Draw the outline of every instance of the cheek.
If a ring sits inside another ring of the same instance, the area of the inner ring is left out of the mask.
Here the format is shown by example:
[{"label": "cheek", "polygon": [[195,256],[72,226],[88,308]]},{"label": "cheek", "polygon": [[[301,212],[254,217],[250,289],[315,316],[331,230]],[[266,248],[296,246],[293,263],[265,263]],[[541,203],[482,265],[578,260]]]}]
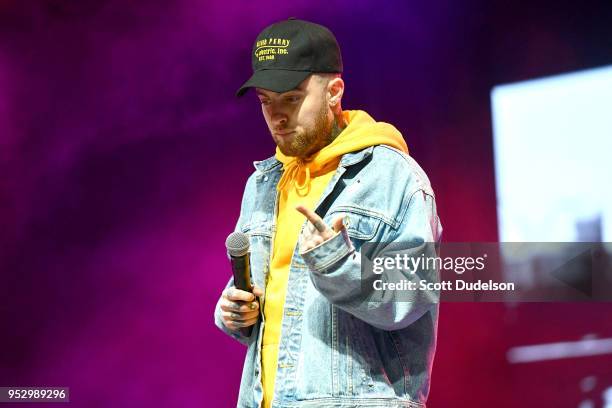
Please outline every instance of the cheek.
[{"label": "cheek", "polygon": [[312,129],[315,127],[317,118],[320,114],[321,109],[321,105],[312,103],[308,104],[305,102],[302,106],[297,115],[297,121],[300,126],[306,129]]},{"label": "cheek", "polygon": [[262,104],[261,108],[264,119],[268,128],[272,129],[271,116],[269,113],[268,109],[264,106]]}]

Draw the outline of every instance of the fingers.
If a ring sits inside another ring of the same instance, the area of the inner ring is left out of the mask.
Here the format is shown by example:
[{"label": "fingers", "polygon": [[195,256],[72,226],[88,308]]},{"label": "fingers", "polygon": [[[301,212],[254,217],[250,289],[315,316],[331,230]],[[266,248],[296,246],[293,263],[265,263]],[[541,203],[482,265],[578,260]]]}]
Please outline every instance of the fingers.
[{"label": "fingers", "polygon": [[303,214],[308,220],[315,228],[315,229],[321,233],[326,232],[328,229],[327,225],[324,222],[315,212],[309,209],[302,205],[296,205],[296,210]]},{"label": "fingers", "polygon": [[333,232],[338,232],[345,228],[344,221],[344,215],[341,215],[334,220],[332,224],[332,229],[335,231]]},{"label": "fingers", "polygon": [[322,237],[318,235],[310,237],[307,241],[304,242],[304,246],[307,247],[311,248],[319,245],[324,242],[324,241],[323,237]]},{"label": "fingers", "polygon": [[223,292],[223,296],[228,299],[234,301],[242,301],[249,302],[255,300],[255,295],[249,292],[235,288],[236,287],[230,287]]},{"label": "fingers", "polygon": [[227,288],[223,293],[220,305],[222,323],[231,330],[237,330],[244,327],[248,327],[253,325],[257,322],[260,313],[259,308],[259,303],[256,297],[263,295],[263,290],[255,285],[253,289],[254,294],[237,289],[234,287]]},{"label": "fingers", "polygon": [[259,315],[259,311],[251,311],[243,313],[231,312],[225,312],[225,311],[220,314],[226,320],[236,322],[243,322],[252,320],[257,319]]},{"label": "fingers", "polygon": [[239,321],[227,320],[223,319],[223,322],[228,329],[233,330],[237,330],[244,327],[248,327],[254,325],[257,321],[256,317],[255,319],[251,319],[243,321]]},{"label": "fingers", "polygon": [[300,242],[300,252],[303,253],[308,251],[324,242],[325,240],[322,236],[318,235],[313,235]]},{"label": "fingers", "polygon": [[254,286],[254,294],[231,287],[224,290],[220,304],[220,308],[224,311],[229,312],[237,312],[242,313],[252,311],[258,311],[259,307],[259,303],[255,296],[259,296],[263,295],[263,291],[261,288]]},{"label": "fingers", "polygon": [[220,308],[222,311],[243,313],[247,312],[252,311],[258,312],[259,308],[259,303],[255,301],[253,302],[242,302],[240,301],[236,302],[225,299],[222,299],[220,303]]},{"label": "fingers", "polygon": [[334,219],[332,224],[332,228],[329,228],[321,218],[321,217],[311,210],[302,205],[298,205],[294,208],[306,217],[308,221],[306,226],[302,231],[299,238],[299,244],[300,252],[304,253],[330,239],[345,228],[345,216],[342,215]]},{"label": "fingers", "polygon": [[263,289],[255,285],[253,287],[253,294],[258,297],[263,296],[264,292]]}]

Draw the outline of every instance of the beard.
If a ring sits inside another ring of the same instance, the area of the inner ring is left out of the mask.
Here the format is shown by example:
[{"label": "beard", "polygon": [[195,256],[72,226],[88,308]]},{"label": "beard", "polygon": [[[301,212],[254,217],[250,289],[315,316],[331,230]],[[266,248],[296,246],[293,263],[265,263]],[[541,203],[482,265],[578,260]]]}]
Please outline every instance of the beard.
[{"label": "beard", "polygon": [[333,124],[328,118],[328,112],[326,104],[322,104],[322,106],[315,118],[313,127],[309,129],[304,129],[301,131],[296,130],[294,137],[289,140],[274,140],[279,148],[284,155],[292,157],[298,157],[304,159],[312,155],[330,143]]}]

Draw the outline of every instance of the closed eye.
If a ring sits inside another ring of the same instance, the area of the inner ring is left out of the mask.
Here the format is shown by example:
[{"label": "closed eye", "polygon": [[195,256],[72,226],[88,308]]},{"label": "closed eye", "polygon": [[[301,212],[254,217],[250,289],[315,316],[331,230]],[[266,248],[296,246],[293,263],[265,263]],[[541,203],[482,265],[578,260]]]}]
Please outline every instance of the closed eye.
[{"label": "closed eye", "polygon": [[299,101],[300,101],[301,97],[298,95],[290,95],[285,98],[286,101],[290,103],[295,103]]}]

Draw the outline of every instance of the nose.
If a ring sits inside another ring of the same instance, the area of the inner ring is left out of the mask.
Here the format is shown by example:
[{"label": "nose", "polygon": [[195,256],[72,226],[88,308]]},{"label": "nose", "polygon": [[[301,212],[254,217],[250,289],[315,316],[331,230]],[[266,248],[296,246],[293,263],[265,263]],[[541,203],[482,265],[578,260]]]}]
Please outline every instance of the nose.
[{"label": "nose", "polygon": [[275,129],[279,128],[283,128],[286,125],[287,121],[287,115],[283,112],[277,109],[275,109],[271,114],[271,118],[272,124]]}]

